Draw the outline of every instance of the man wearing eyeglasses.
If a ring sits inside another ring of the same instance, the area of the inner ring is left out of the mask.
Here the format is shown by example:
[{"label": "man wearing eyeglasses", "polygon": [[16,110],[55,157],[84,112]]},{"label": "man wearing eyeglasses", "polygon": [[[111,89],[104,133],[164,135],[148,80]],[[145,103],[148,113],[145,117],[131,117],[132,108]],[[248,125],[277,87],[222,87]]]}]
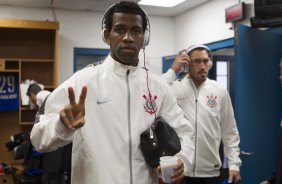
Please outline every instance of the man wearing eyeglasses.
[{"label": "man wearing eyeglasses", "polygon": [[[228,160],[229,174],[228,183],[239,183],[241,179],[239,168],[241,164],[241,161],[239,157],[240,152],[239,145],[240,139],[234,116],[233,110],[230,97],[228,91],[216,81],[212,80],[207,77],[209,69],[212,67],[211,52],[209,48],[203,45],[193,45],[186,50],[180,51],[173,63],[171,68],[162,76],[172,87],[172,89],[177,99],[178,104],[184,111],[186,116],[190,119],[193,124],[195,132],[194,142],[195,146],[195,153],[193,163],[188,169],[188,174],[185,178],[185,183],[202,184],[219,184],[220,169],[222,165],[219,152],[220,143],[222,139],[224,149],[224,153]],[[179,72],[184,65],[188,66],[188,73],[181,81],[177,80],[175,82],[177,72]]]}]

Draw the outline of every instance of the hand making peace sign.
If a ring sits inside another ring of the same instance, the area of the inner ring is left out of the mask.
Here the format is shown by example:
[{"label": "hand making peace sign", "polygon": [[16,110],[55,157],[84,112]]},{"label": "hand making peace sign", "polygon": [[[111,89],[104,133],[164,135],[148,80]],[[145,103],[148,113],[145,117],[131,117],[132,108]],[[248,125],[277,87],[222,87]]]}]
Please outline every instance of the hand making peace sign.
[{"label": "hand making peace sign", "polygon": [[85,86],[83,86],[79,99],[79,100],[78,104],[75,100],[75,95],[74,91],[72,87],[69,87],[68,90],[70,104],[66,105],[63,110],[60,111],[60,117],[61,121],[66,127],[71,129],[78,128],[82,127],[83,126],[85,122],[84,118],[85,114],[85,102],[87,91],[87,87]]}]

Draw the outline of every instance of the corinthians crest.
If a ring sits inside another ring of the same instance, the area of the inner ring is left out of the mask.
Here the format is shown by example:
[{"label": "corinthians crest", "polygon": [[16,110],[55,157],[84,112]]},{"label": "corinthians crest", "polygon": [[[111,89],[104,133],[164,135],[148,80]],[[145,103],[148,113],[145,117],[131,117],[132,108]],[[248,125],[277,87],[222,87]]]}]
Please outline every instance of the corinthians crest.
[{"label": "corinthians crest", "polygon": [[213,95],[207,96],[208,99],[207,104],[209,107],[214,108],[217,104],[217,96]]},{"label": "corinthians crest", "polygon": [[145,100],[144,108],[146,112],[152,115],[153,114],[155,114],[158,109],[156,102],[157,97],[155,94],[153,98],[150,93],[148,98],[146,95],[143,95],[143,97]]}]

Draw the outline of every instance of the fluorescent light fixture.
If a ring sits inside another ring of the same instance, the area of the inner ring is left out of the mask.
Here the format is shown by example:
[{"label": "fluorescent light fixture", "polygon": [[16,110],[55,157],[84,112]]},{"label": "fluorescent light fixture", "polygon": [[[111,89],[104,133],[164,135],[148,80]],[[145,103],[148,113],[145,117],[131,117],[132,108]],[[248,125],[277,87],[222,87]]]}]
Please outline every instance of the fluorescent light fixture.
[{"label": "fluorescent light fixture", "polygon": [[138,4],[143,5],[153,6],[166,7],[172,7],[177,5],[187,0],[142,0],[138,2]]}]

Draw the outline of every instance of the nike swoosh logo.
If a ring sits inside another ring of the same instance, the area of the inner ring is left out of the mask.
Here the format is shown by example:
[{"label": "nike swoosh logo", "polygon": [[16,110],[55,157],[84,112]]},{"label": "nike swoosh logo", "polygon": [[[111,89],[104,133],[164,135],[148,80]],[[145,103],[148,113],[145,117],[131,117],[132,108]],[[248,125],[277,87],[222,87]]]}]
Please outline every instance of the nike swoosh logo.
[{"label": "nike swoosh logo", "polygon": [[101,100],[97,99],[97,103],[98,105],[112,101],[111,99]]}]

